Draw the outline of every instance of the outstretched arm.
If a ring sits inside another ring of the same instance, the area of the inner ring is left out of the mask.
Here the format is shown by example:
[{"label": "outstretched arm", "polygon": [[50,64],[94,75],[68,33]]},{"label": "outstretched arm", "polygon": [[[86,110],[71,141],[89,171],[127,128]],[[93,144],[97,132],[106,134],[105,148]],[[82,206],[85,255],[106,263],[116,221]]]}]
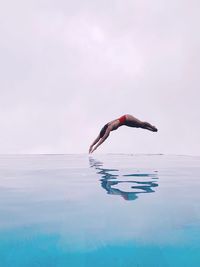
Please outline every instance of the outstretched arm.
[{"label": "outstretched arm", "polygon": [[95,150],[96,150],[99,145],[100,145],[106,140],[110,133],[110,129],[108,127],[104,135],[101,139],[97,144],[90,152],[91,153]]},{"label": "outstretched arm", "polygon": [[89,149],[89,153],[91,153],[92,150],[94,145],[100,140],[100,133],[91,145]]}]

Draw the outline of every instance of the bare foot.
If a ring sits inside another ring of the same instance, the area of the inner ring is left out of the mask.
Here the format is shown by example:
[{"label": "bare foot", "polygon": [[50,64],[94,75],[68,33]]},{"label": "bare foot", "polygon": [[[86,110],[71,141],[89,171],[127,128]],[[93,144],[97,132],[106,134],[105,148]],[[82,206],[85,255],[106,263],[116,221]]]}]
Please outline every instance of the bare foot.
[{"label": "bare foot", "polygon": [[153,132],[157,132],[159,130],[154,126],[153,125],[152,130]]}]

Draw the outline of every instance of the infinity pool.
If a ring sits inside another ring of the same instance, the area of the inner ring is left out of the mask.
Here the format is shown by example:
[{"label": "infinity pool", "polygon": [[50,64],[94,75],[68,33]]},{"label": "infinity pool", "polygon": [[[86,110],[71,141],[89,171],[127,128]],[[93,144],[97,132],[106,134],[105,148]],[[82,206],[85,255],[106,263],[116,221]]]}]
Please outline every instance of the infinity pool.
[{"label": "infinity pool", "polygon": [[99,155],[67,155],[0,155],[0,267],[126,267],[200,267],[200,157],[184,156],[114,154]]}]

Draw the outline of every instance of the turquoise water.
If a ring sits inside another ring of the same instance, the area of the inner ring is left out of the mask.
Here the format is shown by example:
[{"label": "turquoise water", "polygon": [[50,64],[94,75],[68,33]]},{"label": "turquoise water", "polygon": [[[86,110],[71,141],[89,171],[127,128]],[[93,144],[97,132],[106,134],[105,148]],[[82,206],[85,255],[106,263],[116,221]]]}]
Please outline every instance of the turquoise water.
[{"label": "turquoise water", "polygon": [[183,156],[111,154],[90,156],[86,155],[15,155],[0,156],[0,266],[5,267],[72,267],[104,267],[108,266],[115,267],[173,267],[200,267],[200,157]]}]

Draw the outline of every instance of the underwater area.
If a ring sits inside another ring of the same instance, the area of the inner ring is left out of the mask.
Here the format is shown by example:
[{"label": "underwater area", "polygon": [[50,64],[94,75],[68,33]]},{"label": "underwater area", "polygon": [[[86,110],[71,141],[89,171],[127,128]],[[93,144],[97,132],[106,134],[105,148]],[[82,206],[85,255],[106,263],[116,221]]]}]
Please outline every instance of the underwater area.
[{"label": "underwater area", "polygon": [[0,155],[0,266],[5,267],[108,267],[199,267],[200,262],[200,157],[194,156],[175,155],[109,154],[95,154],[91,156],[86,154],[41,155]]}]

